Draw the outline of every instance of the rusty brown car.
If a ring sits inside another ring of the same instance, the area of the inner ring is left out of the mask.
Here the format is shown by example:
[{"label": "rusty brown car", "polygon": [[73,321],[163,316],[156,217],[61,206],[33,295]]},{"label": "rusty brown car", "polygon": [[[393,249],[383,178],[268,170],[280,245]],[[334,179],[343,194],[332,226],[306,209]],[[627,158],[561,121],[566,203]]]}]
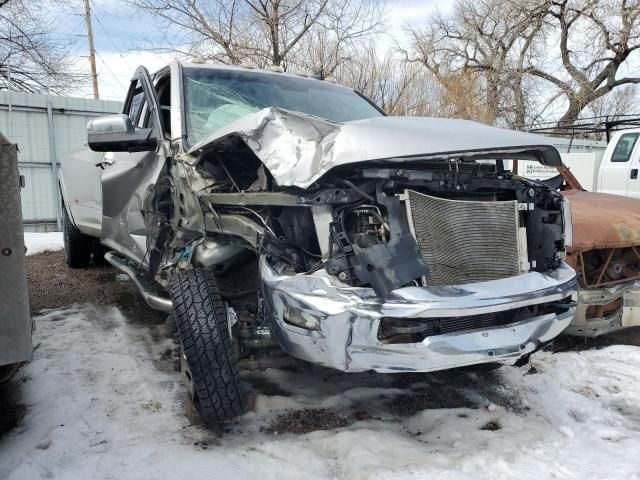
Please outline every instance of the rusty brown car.
[{"label": "rusty brown car", "polygon": [[572,214],[573,234],[571,245],[567,249],[567,263],[575,268],[580,286],[576,316],[564,333],[577,336],[594,337],[629,327],[640,326],[640,199],[585,191],[577,180],[565,166],[559,169],[562,181],[562,193],[570,202]]}]

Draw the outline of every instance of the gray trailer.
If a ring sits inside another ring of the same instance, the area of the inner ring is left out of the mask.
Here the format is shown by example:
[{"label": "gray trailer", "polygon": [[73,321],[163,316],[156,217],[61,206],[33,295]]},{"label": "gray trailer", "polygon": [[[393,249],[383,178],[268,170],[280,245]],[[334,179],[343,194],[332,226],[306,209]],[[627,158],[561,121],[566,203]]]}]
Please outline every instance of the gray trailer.
[{"label": "gray trailer", "polygon": [[27,284],[25,250],[20,197],[21,180],[18,172],[17,145],[10,143],[0,132],[0,215],[0,383],[12,375],[20,364],[32,359],[32,322],[29,305]]}]

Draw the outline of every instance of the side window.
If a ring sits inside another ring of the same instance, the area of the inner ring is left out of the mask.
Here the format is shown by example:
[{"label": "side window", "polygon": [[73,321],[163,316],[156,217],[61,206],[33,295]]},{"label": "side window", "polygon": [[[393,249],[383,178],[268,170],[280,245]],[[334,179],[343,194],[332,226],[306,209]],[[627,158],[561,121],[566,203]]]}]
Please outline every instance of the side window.
[{"label": "side window", "polygon": [[133,125],[137,125],[140,114],[142,108],[144,97],[144,93],[139,81],[138,81],[135,88],[134,93],[128,113],[129,118],[130,118]]},{"label": "side window", "polygon": [[[156,90],[160,104],[160,114],[163,124],[164,131],[170,136],[170,113],[171,109],[170,102],[170,86],[169,75],[161,79],[156,86]],[[136,101],[138,101],[138,107],[139,111],[137,123],[134,124],[139,127],[146,128],[152,127],[150,111],[148,107],[148,103],[142,92],[139,94],[137,92],[132,103],[132,110]],[[138,99],[138,95],[141,97]]]},{"label": "side window", "polygon": [[146,101],[143,96],[141,101],[140,102],[140,112],[137,124],[135,124],[139,127],[143,127],[145,128],[148,126],[149,120],[149,114]]},{"label": "side window", "polygon": [[164,130],[168,137],[171,138],[171,99],[170,76],[169,74],[164,74],[158,81],[155,88],[157,93],[160,109],[160,116],[162,120]]},{"label": "side window", "polygon": [[621,136],[618,141],[615,147],[611,160],[613,162],[625,162],[629,161],[635,145],[640,134],[638,133],[626,133]]},{"label": "side window", "polygon": [[[156,134],[164,131],[162,123],[161,111],[155,112],[154,106],[156,99],[156,93],[152,91],[151,79],[148,76],[148,72],[143,67],[139,67],[129,89],[123,111],[130,119],[133,125],[137,127],[149,128],[153,128]],[[146,89],[148,84],[149,90]],[[155,98],[148,98],[152,96]]]}]

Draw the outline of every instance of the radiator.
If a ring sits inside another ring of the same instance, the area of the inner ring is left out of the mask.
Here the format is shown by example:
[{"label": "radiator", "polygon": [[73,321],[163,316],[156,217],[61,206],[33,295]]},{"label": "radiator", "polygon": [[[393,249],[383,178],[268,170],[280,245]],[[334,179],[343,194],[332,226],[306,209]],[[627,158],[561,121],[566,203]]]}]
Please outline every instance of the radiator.
[{"label": "radiator", "polygon": [[522,259],[526,259],[526,230],[519,227],[518,201],[466,201],[443,199],[408,190],[404,196],[409,226],[416,239],[420,253],[429,270],[424,282],[426,286],[452,285],[491,280],[515,276],[521,273]]}]

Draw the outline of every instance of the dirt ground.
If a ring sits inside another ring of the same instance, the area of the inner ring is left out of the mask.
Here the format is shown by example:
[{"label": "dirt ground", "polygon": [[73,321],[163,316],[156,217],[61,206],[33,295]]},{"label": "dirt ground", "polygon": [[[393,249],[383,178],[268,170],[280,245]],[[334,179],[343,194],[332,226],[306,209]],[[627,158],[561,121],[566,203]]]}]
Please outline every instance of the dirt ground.
[{"label": "dirt ground", "polygon": [[44,310],[61,308],[77,303],[91,303],[97,305],[116,305],[133,319],[140,322],[163,323],[166,318],[166,314],[149,309],[138,293],[132,282],[128,281],[126,275],[119,275],[116,269],[110,266],[96,266],[84,269],[71,269],[66,266],[63,251],[44,253],[27,257],[27,272],[29,287],[29,295],[32,314],[37,315]]},{"label": "dirt ground", "polygon": [[[300,434],[343,427],[365,419],[383,419],[407,417],[425,409],[452,408],[477,408],[488,403],[499,405],[517,414],[525,413],[527,409],[502,386],[500,376],[491,372],[470,374],[465,371],[446,371],[427,375],[423,374],[378,375],[370,373],[350,375],[348,381],[365,386],[404,389],[409,392],[389,398],[382,397],[378,400],[356,403],[348,409],[326,408],[310,408],[288,412],[278,416],[261,431],[276,435],[283,433]],[[118,306],[129,323],[148,329],[150,339],[171,336],[171,330],[165,326],[166,314],[151,310],[138,295],[134,285],[110,266],[104,266],[73,270],[66,267],[62,252],[50,252],[27,257],[31,307],[34,316],[52,309],[58,309],[74,304],[90,303],[99,306]],[[0,434],[11,430],[18,425],[27,408],[20,400],[20,387],[15,382],[0,390]],[[640,336],[637,331],[593,340],[560,338],[551,347],[558,351],[600,348],[615,343],[639,344]],[[243,376],[250,390],[268,396],[285,397],[292,394],[270,382],[258,372],[249,372]],[[291,368],[301,370],[312,369],[319,382],[328,384],[344,382],[346,374],[297,363]],[[159,369],[178,368],[178,348],[165,350],[154,362]],[[482,427],[488,430],[501,429],[499,424],[488,424]]]}]

